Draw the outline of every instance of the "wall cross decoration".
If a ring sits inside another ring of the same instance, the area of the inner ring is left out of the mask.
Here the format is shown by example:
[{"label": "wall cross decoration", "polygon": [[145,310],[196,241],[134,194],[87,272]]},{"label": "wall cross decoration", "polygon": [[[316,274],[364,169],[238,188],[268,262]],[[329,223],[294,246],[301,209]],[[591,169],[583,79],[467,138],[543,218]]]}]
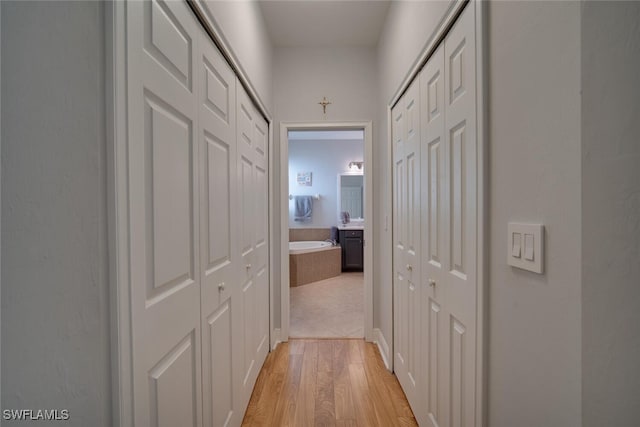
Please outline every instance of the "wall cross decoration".
[{"label": "wall cross decoration", "polygon": [[326,107],[332,103],[325,98],[327,97],[323,97],[323,99],[321,102],[317,103],[323,107],[323,114],[326,115]]}]

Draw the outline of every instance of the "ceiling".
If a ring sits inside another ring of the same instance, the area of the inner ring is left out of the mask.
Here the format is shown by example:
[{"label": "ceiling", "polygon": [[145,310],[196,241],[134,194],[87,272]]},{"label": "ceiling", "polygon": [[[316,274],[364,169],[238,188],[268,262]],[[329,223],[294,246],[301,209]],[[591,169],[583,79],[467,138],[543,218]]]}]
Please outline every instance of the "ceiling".
[{"label": "ceiling", "polygon": [[327,0],[261,0],[260,4],[271,40],[275,47],[337,47],[342,46],[375,47],[378,41],[390,3],[386,0],[345,0],[341,1]]}]

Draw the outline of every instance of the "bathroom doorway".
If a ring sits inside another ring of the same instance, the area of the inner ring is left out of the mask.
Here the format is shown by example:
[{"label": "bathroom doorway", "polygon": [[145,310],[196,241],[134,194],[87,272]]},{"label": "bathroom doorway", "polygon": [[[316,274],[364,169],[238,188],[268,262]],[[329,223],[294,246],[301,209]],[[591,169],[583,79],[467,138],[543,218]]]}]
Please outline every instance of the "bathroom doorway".
[{"label": "bathroom doorway", "polygon": [[281,341],[290,338],[364,338],[370,342],[373,337],[372,246],[371,239],[373,222],[372,191],[371,154],[371,122],[353,123],[282,123],[280,139],[281,254]]}]

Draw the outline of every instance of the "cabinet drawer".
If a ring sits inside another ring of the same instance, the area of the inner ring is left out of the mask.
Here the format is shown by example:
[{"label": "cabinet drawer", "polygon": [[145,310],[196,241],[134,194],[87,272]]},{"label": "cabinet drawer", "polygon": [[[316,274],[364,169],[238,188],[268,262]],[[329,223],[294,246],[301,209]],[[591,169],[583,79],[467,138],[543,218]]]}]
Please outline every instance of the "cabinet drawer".
[{"label": "cabinet drawer", "polygon": [[363,230],[343,230],[344,236],[347,237],[358,237],[362,238],[363,234]]}]

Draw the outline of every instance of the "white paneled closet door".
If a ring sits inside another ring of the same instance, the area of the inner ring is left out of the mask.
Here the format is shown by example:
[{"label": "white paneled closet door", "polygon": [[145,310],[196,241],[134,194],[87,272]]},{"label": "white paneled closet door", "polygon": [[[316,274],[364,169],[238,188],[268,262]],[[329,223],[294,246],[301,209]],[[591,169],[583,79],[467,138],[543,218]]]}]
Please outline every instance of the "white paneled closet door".
[{"label": "white paneled closet door", "polygon": [[445,189],[446,177],[444,109],[445,105],[444,88],[445,73],[444,66],[444,46],[440,45],[428,62],[420,75],[421,87],[421,145],[422,221],[422,303],[422,353],[424,386],[422,403],[416,416],[420,424],[433,427],[446,425],[442,419],[446,410],[443,406],[446,398],[445,387],[446,374],[443,370],[443,361],[448,356],[443,334],[445,297],[444,278],[446,274],[445,263],[448,258],[447,241],[448,211],[449,198]]},{"label": "white paneled closet door", "polygon": [[186,2],[128,2],[127,8],[128,141],[129,231],[131,297],[133,406],[135,426],[164,425],[198,426],[202,425],[201,412],[200,272],[199,243],[198,139],[196,125],[198,113],[196,89],[200,75],[197,71],[198,29]]},{"label": "white paneled closet door", "polygon": [[420,176],[420,118],[419,81],[416,79],[392,111],[393,125],[392,123],[394,170],[394,214],[393,219],[394,241],[394,322],[395,328],[394,363],[396,374],[411,405],[415,407],[419,400],[420,390],[420,307]]},{"label": "white paneled closet door", "polygon": [[[233,354],[240,350],[239,334],[232,326],[237,322],[231,317],[237,309],[241,295],[241,284],[237,274],[239,267],[238,244],[236,167],[236,78],[233,72],[217,49],[209,42],[203,42],[197,61],[197,72],[200,76],[200,85],[197,92],[199,115],[198,139],[200,147],[200,236],[202,291],[201,305],[203,426],[240,425],[243,415],[238,399],[234,396],[239,370],[234,371]],[[205,41],[207,36],[201,28],[201,36]]]},{"label": "white paneled closet door", "polygon": [[241,85],[237,84],[238,182],[238,189],[240,221],[239,239],[240,249],[240,274],[242,290],[241,319],[243,342],[242,357],[239,361],[242,367],[242,386],[241,399],[246,403],[249,399],[257,376],[268,351],[269,314],[268,309],[269,296],[268,283],[268,205],[267,144],[268,138],[266,122],[258,113]]},{"label": "white paneled closet door", "polygon": [[445,191],[447,195],[447,258],[444,279],[446,309],[443,313],[444,345],[448,353],[444,360],[443,369],[447,375],[442,394],[449,397],[445,412],[447,416],[445,425],[466,427],[476,425],[476,357],[478,275],[477,271],[478,251],[477,239],[478,221],[478,165],[476,102],[475,7],[467,6],[445,40],[444,64],[445,74],[445,157],[447,166]]},{"label": "white paneled closet door", "polygon": [[127,252],[130,278],[130,291],[131,354],[119,355],[132,361],[131,372],[120,373],[127,381],[130,374],[133,388],[132,411],[135,426],[239,426],[258,375],[269,349],[268,124],[253,105],[238,80],[185,1],[126,1],[126,41],[127,107],[126,169],[115,172],[126,176],[127,188],[118,195],[118,202],[128,206],[128,225],[117,232],[128,236]]},{"label": "white paneled closet door", "polygon": [[419,422],[434,427],[453,426],[451,427],[476,426],[477,308],[478,282],[477,269],[478,249],[477,242],[478,220],[477,200],[479,183],[476,114],[476,71],[474,6],[467,6],[441,45],[432,56],[421,73],[422,131],[422,263],[424,290],[422,305],[424,397],[416,412]]}]

